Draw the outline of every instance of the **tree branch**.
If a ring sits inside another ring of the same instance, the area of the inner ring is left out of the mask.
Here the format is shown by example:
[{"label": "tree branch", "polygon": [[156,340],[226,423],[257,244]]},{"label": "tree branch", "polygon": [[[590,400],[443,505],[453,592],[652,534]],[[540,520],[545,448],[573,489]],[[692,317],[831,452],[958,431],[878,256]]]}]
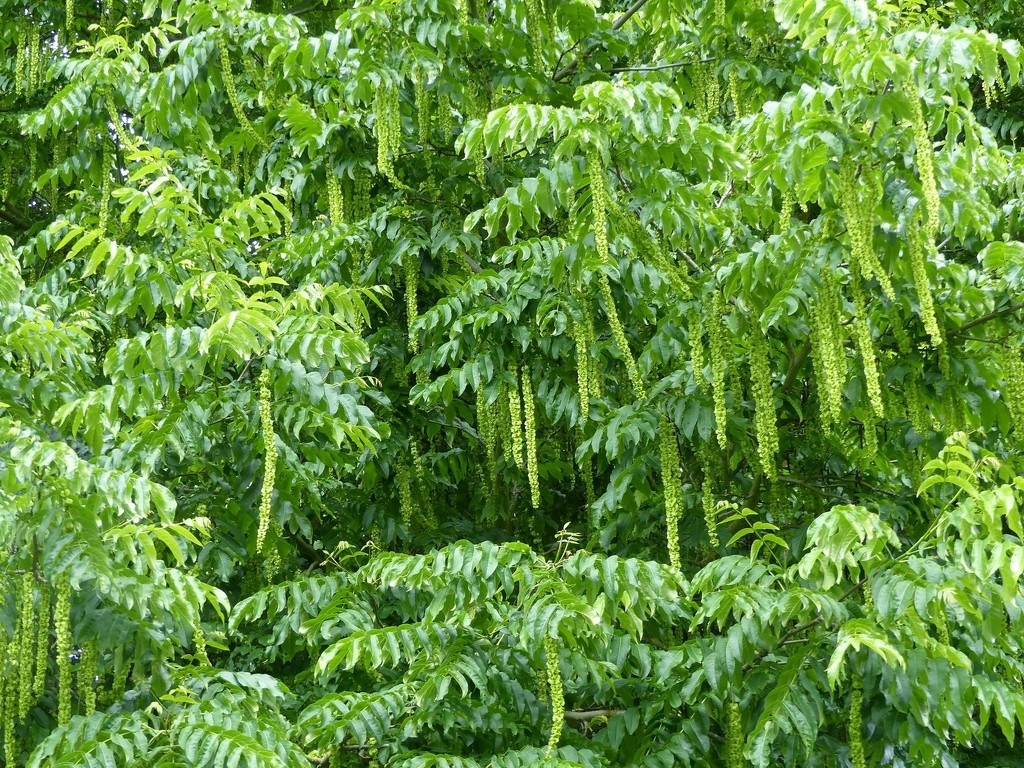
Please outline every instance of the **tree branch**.
[{"label": "tree branch", "polygon": [[[585,49],[574,61],[555,72],[552,78],[555,82],[559,82],[575,72],[585,57],[596,49],[597,45],[593,44]],[[617,31],[649,1],[647,0],[637,0],[625,11],[616,19],[612,26],[612,31]]]},{"label": "tree branch", "polygon": [[565,719],[571,721],[578,721],[582,722],[589,721],[600,718],[608,718],[614,716],[623,714],[624,710],[612,709],[594,709],[590,710],[565,711]]},{"label": "tree branch", "polygon": [[[825,615],[819,614],[818,616],[785,632],[775,643],[759,652],[754,659],[744,665],[741,671],[745,674],[768,655],[788,642],[795,636],[823,622]],[[859,589],[864,580],[859,580],[838,598],[838,602],[842,602]]]},{"label": "tree branch", "polygon": [[701,63],[708,63],[716,60],[713,58],[709,57],[707,58],[694,59],[683,61],[657,65],[639,66],[631,66],[610,68],[608,71],[613,73],[628,72],[646,72],[659,71],[683,67]]},{"label": "tree branch", "polygon": [[1024,308],[1024,302],[1012,303],[1003,308],[986,314],[967,322],[955,329],[951,329],[947,331],[947,337],[961,336],[964,332],[1004,315],[1016,312]]}]

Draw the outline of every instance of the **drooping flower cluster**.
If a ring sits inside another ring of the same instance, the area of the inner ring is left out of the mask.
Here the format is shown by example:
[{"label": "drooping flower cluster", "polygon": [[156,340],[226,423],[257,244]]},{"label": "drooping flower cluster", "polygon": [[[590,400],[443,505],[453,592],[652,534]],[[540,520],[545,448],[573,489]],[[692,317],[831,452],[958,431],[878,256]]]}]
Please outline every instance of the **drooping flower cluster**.
[{"label": "drooping flower cluster", "polygon": [[901,86],[911,105],[911,121],[915,145],[917,166],[922,188],[925,211],[925,238],[929,241],[933,240],[939,229],[940,202],[935,173],[933,147],[918,88],[913,75],[909,75],[903,79]]},{"label": "drooping flower cluster", "polygon": [[246,115],[237,90],[237,86],[233,75],[227,36],[221,35],[218,41],[218,46],[221,63],[221,74],[231,107],[241,127],[253,140],[258,145],[265,149],[269,149],[269,144],[257,131],[255,127]]},{"label": "drooping flower cluster", "polygon": [[56,643],[56,658],[58,670],[58,716],[57,720],[59,725],[67,724],[71,719],[72,653],[72,640],[70,614],[71,594],[70,576],[65,573],[57,580],[54,620]]},{"label": "drooping flower cluster", "polygon": [[816,377],[821,426],[826,431],[838,423],[841,415],[843,393],[847,379],[847,364],[845,346],[845,336],[841,319],[841,297],[834,275],[827,269],[822,276],[821,289],[811,308],[812,361]]},{"label": "drooping flower cluster", "polygon": [[750,360],[751,388],[755,406],[755,428],[758,444],[758,453],[762,470],[769,481],[777,478],[776,457],[779,450],[779,442],[767,339],[756,321],[751,333]]},{"label": "drooping flower cluster", "polygon": [[617,311],[608,277],[602,273],[599,276],[599,290],[605,306],[613,341],[616,348],[624,359],[627,369],[627,373],[636,397],[643,400],[646,396],[646,390],[638,366],[629,346],[625,332]]},{"label": "drooping flower cluster", "polygon": [[392,157],[400,150],[402,135],[402,127],[399,95],[397,87],[390,82],[380,84],[376,90],[374,106],[375,118],[374,129],[377,142],[377,169],[392,185],[403,190],[406,186],[397,178]]},{"label": "drooping flower cluster", "polygon": [[263,485],[262,485],[256,548],[257,553],[262,552],[267,533],[271,524],[272,512],[272,503],[278,454],[271,407],[270,376],[269,369],[264,368],[259,377],[259,405],[265,456]]},{"label": "drooping flower cluster", "polygon": [[726,765],[730,768],[742,768],[744,764],[743,749],[743,738],[740,706],[738,702],[731,700],[726,703],[726,740],[725,744],[726,752]]},{"label": "drooping flower cluster", "polygon": [[728,415],[726,401],[727,353],[727,330],[724,322],[727,306],[721,292],[715,291],[708,306],[708,319],[709,351],[711,360],[712,376],[711,384],[713,397],[716,426],[716,436],[720,447],[726,448]]},{"label": "drooping flower cluster", "polygon": [[342,191],[340,182],[337,176],[329,166],[326,170],[326,185],[328,196],[328,214],[332,225],[336,226],[344,221],[345,213],[344,198]]},{"label": "drooping flower cluster", "polygon": [[520,370],[520,381],[522,385],[523,411],[523,427],[526,444],[526,463],[528,479],[531,493],[531,504],[534,509],[538,509],[540,505],[540,494],[536,424],[535,401],[532,382],[526,367],[522,366]]},{"label": "drooping flower cluster", "polygon": [[862,732],[862,722],[863,690],[860,676],[854,676],[848,719],[847,730],[852,768],[865,768],[865,756]]},{"label": "drooping flower cluster", "polygon": [[666,521],[667,545],[670,565],[677,570],[681,567],[679,543],[679,525],[683,508],[683,490],[680,475],[680,460],[675,426],[662,415],[659,426],[659,436],[660,456]]},{"label": "drooping flower cluster", "polygon": [[558,657],[558,643],[556,639],[546,636],[543,643],[546,665],[547,681],[551,710],[551,726],[549,739],[545,755],[548,759],[552,757],[559,743],[564,723],[565,711],[564,692]]}]

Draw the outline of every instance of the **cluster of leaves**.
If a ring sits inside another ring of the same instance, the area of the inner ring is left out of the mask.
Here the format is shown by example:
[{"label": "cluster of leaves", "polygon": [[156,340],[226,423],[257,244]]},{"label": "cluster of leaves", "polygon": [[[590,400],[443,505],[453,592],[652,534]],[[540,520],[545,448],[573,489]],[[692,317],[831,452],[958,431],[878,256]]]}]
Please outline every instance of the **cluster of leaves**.
[{"label": "cluster of leaves", "polygon": [[291,3],[279,0],[0,0],[0,649],[0,732],[7,765],[483,766],[1012,765],[1024,726],[1023,525],[1024,159],[1013,146],[1023,95],[1013,2],[722,1],[386,0]]}]

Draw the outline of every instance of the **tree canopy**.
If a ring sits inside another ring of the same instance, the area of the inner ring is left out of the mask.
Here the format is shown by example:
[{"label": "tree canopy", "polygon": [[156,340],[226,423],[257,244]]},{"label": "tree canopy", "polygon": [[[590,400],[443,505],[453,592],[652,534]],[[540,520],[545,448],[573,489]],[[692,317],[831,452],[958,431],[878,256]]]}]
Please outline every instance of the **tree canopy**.
[{"label": "tree canopy", "polygon": [[1024,157],[1015,147],[1024,122],[1020,0],[710,0],[357,0],[0,0],[0,739],[6,766],[268,767],[381,765],[402,768],[853,766],[1018,766],[1024,725],[1024,431]]}]

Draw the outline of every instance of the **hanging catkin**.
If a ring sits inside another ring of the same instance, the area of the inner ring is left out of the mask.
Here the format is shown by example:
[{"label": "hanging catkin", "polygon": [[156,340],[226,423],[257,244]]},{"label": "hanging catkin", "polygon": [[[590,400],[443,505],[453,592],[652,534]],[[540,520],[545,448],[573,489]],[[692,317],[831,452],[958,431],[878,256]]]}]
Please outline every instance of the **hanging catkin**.
[{"label": "hanging catkin", "polygon": [[70,721],[71,715],[72,662],[71,657],[72,642],[70,616],[71,587],[69,575],[65,573],[57,579],[54,619],[56,642],[56,658],[58,670],[58,725],[64,725]]},{"label": "hanging catkin", "polygon": [[726,448],[728,416],[726,402],[727,355],[728,339],[724,319],[727,309],[727,305],[721,293],[717,290],[713,295],[708,305],[707,318],[712,375],[712,389],[716,426],[716,436],[720,447]]},{"label": "hanging catkin", "polygon": [[258,145],[264,149],[269,149],[269,144],[257,131],[255,127],[246,115],[237,90],[237,86],[232,71],[227,35],[220,35],[218,42],[218,47],[221,64],[221,75],[231,106],[236,118],[243,129],[254,141]]},{"label": "hanging catkin", "polygon": [[667,543],[670,566],[676,569],[682,568],[679,545],[679,527],[683,506],[683,492],[680,474],[680,460],[675,426],[663,415],[659,423],[659,437],[660,455],[666,523]]},{"label": "hanging catkin", "polygon": [[277,452],[273,418],[271,407],[270,374],[269,369],[264,368],[259,375],[259,405],[265,457],[264,466],[264,477],[261,493],[256,548],[257,553],[262,552],[271,521],[273,492],[276,478]]},{"label": "hanging catkin", "polygon": [[929,242],[933,240],[939,229],[940,200],[935,175],[933,148],[916,81],[912,74],[902,79],[901,86],[903,91],[910,103],[911,109],[911,120],[916,150],[917,167],[921,183],[925,209],[925,222],[924,237]]},{"label": "hanging catkin", "polygon": [[550,637],[545,637],[543,643],[546,664],[547,680],[551,710],[551,724],[549,740],[545,754],[545,759],[550,759],[556,750],[561,737],[565,716],[563,683],[560,671],[558,656],[558,641]]},{"label": "hanging catkin", "polygon": [[779,449],[779,441],[768,351],[767,340],[758,323],[754,321],[750,341],[750,364],[751,388],[755,405],[755,428],[758,444],[758,454],[763,472],[768,479],[774,481],[777,477],[776,459]]},{"label": "hanging catkin", "polygon": [[537,443],[535,401],[532,381],[528,370],[525,365],[520,367],[519,377],[522,387],[523,409],[524,419],[523,428],[526,444],[526,463],[528,478],[531,494],[531,505],[536,511],[540,506],[540,492]]}]

